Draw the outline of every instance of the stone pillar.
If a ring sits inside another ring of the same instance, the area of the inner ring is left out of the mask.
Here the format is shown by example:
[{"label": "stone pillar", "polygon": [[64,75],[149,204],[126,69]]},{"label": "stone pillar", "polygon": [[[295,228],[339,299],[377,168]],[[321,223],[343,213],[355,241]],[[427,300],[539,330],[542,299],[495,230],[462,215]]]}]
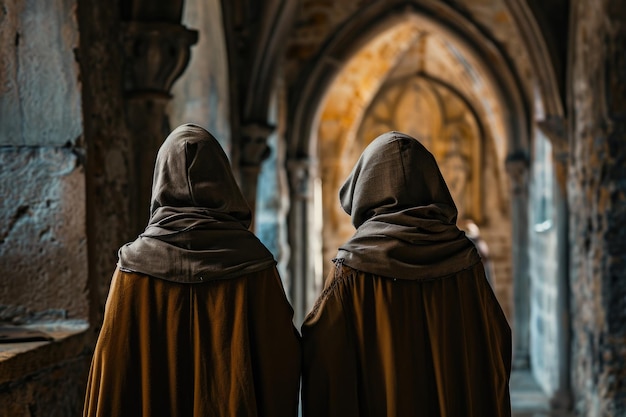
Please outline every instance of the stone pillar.
[{"label": "stone pillar", "polygon": [[508,156],[506,162],[506,168],[511,180],[512,196],[512,244],[513,252],[512,256],[514,296],[513,302],[514,306],[513,323],[513,368],[518,369],[527,369],[529,365],[530,335],[529,331],[530,309],[530,284],[528,250],[528,170],[529,166],[528,157],[525,152],[519,151]]},{"label": "stone pillar", "polygon": [[130,177],[131,213],[130,220],[131,226],[138,233],[144,229],[148,221],[152,179],[155,160],[158,149],[170,130],[166,108],[171,97],[170,90],[174,82],[184,70],[189,60],[191,47],[197,40],[197,32],[174,23],[158,22],[129,21],[124,24],[125,67],[124,72],[125,111],[131,144],[128,149],[132,152]]},{"label": "stone pillar", "polygon": [[307,158],[287,160],[287,166],[290,189],[290,201],[291,205],[288,220],[288,238],[291,249],[291,257],[289,266],[291,282],[289,295],[294,309],[294,321],[298,326],[302,323],[307,312],[307,284],[313,280],[313,270],[310,241],[313,228],[311,224],[311,209],[313,196],[312,177],[312,161]]},{"label": "stone pillar", "polygon": [[557,288],[556,311],[558,324],[556,328],[557,357],[558,367],[557,388],[550,400],[552,409],[560,411],[570,410],[572,406],[570,369],[571,361],[570,347],[571,339],[570,330],[571,326],[570,299],[571,295],[569,281],[569,212],[565,182],[567,173],[568,153],[557,150],[553,146],[553,154],[557,180],[554,199],[556,216],[555,217],[555,224],[557,236],[557,255],[558,259],[557,276]]},{"label": "stone pillar", "polygon": [[275,128],[266,124],[252,123],[242,125],[241,130],[242,137],[240,144],[238,170],[239,183],[243,194],[247,201],[252,211],[252,223],[249,229],[254,230],[258,179],[259,177],[262,162],[268,157],[271,151],[267,143],[268,137],[274,132]]},{"label": "stone pillar", "polygon": [[567,167],[569,163],[569,144],[566,129],[566,124],[567,120],[561,117],[552,116],[537,122],[537,126],[546,136],[551,141],[556,178],[561,192],[565,192],[567,184]]},{"label": "stone pillar", "polygon": [[568,112],[571,116],[570,131],[571,154],[568,169],[568,199],[570,211],[569,225],[570,251],[570,272],[572,328],[572,387],[577,415],[591,417],[626,415],[626,299],[626,166],[626,44],[626,8],[621,0],[576,0],[571,3],[571,23],[568,92]]}]

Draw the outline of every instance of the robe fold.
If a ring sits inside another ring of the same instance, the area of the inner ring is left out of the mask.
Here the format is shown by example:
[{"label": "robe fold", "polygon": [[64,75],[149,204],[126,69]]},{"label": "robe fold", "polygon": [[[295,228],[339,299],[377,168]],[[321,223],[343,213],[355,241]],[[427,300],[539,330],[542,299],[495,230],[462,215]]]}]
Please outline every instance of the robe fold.
[{"label": "robe fold", "polygon": [[302,326],[303,346],[303,363],[302,396],[304,417],[497,417],[510,416],[509,378],[511,369],[511,331],[506,319],[485,276],[482,263],[451,275],[430,280],[404,280],[387,278],[341,266],[329,276],[322,295]]},{"label": "robe fold", "polygon": [[90,372],[84,411],[84,417],[146,417],[150,416],[221,417],[293,417],[297,415],[300,368],[299,336],[292,323],[293,312],[286,298],[276,268],[271,268],[236,278],[192,285],[171,282],[139,274],[115,270],[106,306],[105,315]]}]

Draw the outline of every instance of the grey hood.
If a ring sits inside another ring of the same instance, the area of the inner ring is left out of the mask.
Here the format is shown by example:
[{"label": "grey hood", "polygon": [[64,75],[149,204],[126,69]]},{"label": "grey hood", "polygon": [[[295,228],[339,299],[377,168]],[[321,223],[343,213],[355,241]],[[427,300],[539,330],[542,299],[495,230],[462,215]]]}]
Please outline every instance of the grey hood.
[{"label": "grey hood", "polygon": [[149,223],[144,232],[134,241],[120,247],[118,264],[121,269],[142,273],[159,278],[177,282],[194,283],[217,279],[225,279],[264,269],[276,264],[273,256],[248,228],[251,222],[251,211],[235,180],[227,157],[217,140],[207,130],[192,124],[185,124],[172,131],[160,148],[156,160],[153,181]]},{"label": "grey hood", "polygon": [[373,140],[364,151],[340,190],[339,194],[342,207],[351,217],[356,233],[340,247],[335,261],[343,263],[355,269],[383,276],[404,279],[429,279],[451,274],[470,267],[479,262],[480,258],[474,246],[456,226],[457,210],[453,200],[432,154],[414,138],[400,132],[388,132]]}]

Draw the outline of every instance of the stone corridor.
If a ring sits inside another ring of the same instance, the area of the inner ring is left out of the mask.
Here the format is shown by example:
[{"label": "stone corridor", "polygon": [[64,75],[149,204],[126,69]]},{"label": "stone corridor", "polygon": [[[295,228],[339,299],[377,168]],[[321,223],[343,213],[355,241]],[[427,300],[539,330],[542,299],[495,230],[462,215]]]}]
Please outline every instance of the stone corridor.
[{"label": "stone corridor", "polygon": [[626,417],[626,163],[626,4],[619,0],[137,0],[114,2],[100,0],[4,0],[0,5],[0,251],[0,324],[59,321],[78,323],[81,330],[41,349],[0,355],[0,417],[35,417],[44,411],[51,417],[79,417],[86,375],[100,325],[119,246],[134,239],[145,227],[155,153],[172,127],[191,121],[212,132],[225,150],[244,195],[255,214],[253,229],[275,258],[298,324],[317,298],[336,249],[354,230],[337,202],[337,189],[363,148],[382,130],[399,130],[420,138],[435,156],[460,212],[459,224],[476,226],[487,252],[496,295],[513,329],[514,371],[511,387],[515,416]]}]

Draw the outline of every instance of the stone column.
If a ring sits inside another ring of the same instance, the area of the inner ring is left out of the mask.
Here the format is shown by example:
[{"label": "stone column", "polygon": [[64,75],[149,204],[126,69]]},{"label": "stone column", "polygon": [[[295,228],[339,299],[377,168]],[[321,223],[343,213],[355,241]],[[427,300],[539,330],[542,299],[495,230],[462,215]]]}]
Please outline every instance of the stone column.
[{"label": "stone column", "polygon": [[166,108],[171,97],[170,92],[171,86],[184,70],[190,57],[190,48],[197,40],[197,32],[174,23],[158,22],[129,21],[124,24],[125,65],[124,70],[125,111],[131,141],[130,152],[132,151],[129,195],[132,195],[130,223],[137,233],[141,232],[146,226],[149,214],[152,178],[156,153],[170,130]]},{"label": "stone column", "polygon": [[248,203],[252,212],[252,223],[249,229],[254,230],[255,224],[254,224],[256,205],[258,179],[260,172],[262,163],[269,155],[271,151],[267,143],[268,137],[274,132],[275,128],[266,124],[252,123],[248,123],[241,126],[241,132],[242,136],[240,144],[238,170],[239,182],[242,192]]},{"label": "stone column", "polygon": [[291,282],[289,295],[294,309],[294,322],[299,326],[304,319],[307,307],[307,284],[313,280],[313,272],[312,257],[310,253],[310,240],[313,229],[311,225],[311,209],[313,194],[313,189],[311,185],[312,175],[312,161],[307,158],[287,160],[287,166],[290,189],[290,201],[291,205],[288,220],[288,238],[291,249],[291,257],[289,266]]},{"label": "stone column", "polygon": [[556,338],[558,357],[558,371],[557,388],[550,401],[553,410],[569,410],[571,406],[571,384],[570,371],[571,357],[570,352],[571,334],[570,293],[569,276],[569,211],[566,188],[567,167],[568,159],[565,152],[559,152],[554,155],[554,160],[558,184],[555,188],[555,201],[557,237],[557,257],[558,255],[556,312],[558,322]]},{"label": "stone column", "polygon": [[506,162],[506,168],[511,180],[512,196],[512,244],[513,252],[512,256],[513,272],[514,297],[513,332],[513,369],[527,369],[529,365],[530,336],[529,331],[530,309],[530,284],[528,250],[528,174],[529,166],[528,157],[525,152],[518,151],[508,156]]},{"label": "stone column", "polygon": [[569,144],[567,136],[566,127],[567,119],[560,117],[553,116],[537,122],[537,125],[550,141],[552,146],[553,159],[556,177],[559,187],[562,192],[566,192],[567,180],[567,167],[569,163]]},{"label": "stone column", "polygon": [[571,116],[570,129],[571,154],[568,169],[568,189],[570,256],[570,273],[572,329],[571,346],[572,358],[571,375],[576,415],[590,417],[626,415],[626,299],[626,163],[626,10],[622,0],[578,0],[571,2],[571,16],[568,94],[568,112]]}]

